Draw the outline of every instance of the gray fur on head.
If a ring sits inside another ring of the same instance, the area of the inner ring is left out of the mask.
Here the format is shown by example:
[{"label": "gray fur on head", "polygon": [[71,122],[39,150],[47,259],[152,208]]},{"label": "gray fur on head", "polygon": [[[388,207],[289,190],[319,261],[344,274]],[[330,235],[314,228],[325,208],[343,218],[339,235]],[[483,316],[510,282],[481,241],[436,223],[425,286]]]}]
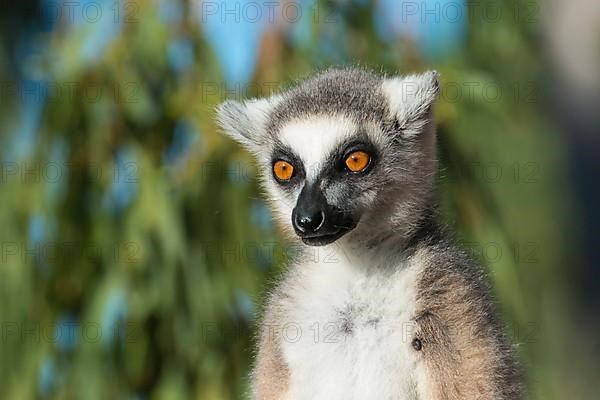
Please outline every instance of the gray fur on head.
[{"label": "gray fur on head", "polygon": [[[435,166],[435,129],[433,121],[433,106],[439,91],[438,74],[434,71],[415,75],[387,77],[358,69],[331,69],[318,74],[271,98],[241,102],[227,101],[218,107],[218,122],[225,132],[256,155],[263,165],[265,187],[275,207],[276,215],[287,225],[302,186],[283,188],[273,179],[269,165],[277,151],[284,149],[295,153],[304,165],[307,184],[317,180],[329,204],[352,214],[359,224],[347,237],[362,241],[366,238],[377,241],[394,234],[409,236],[430,204]],[[354,139],[373,145],[373,158],[378,161],[371,172],[362,179],[346,179],[325,173],[335,160],[335,152]]]},{"label": "gray fur on head", "polygon": [[439,92],[439,75],[435,70],[406,76],[389,77],[381,76],[361,69],[330,69],[299,84],[288,91],[265,99],[253,99],[241,102],[228,100],[217,107],[217,117],[219,124],[227,134],[245,146],[260,143],[267,139],[266,134],[277,135],[277,130],[285,122],[295,118],[303,118],[317,114],[343,114],[358,121],[377,120],[382,121],[394,116],[403,128],[423,117],[430,106],[434,103]]}]

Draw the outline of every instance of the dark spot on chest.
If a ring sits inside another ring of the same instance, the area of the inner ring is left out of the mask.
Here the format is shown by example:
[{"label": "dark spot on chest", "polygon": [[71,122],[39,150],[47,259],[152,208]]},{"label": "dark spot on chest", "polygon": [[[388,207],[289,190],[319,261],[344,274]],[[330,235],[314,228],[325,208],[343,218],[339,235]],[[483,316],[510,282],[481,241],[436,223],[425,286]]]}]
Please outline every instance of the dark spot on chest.
[{"label": "dark spot on chest", "polygon": [[414,350],[419,351],[423,350],[422,349],[422,343],[420,339],[418,338],[414,338],[412,342],[412,346]]},{"label": "dark spot on chest", "polygon": [[352,333],[354,328],[353,322],[348,320],[342,320],[341,324],[340,325],[340,332],[347,335]]},{"label": "dark spot on chest", "polygon": [[337,310],[338,320],[339,320],[340,332],[347,334],[351,334],[357,327],[374,327],[378,325],[382,318],[380,315],[366,315],[367,306],[359,304],[349,304],[344,307]]},{"label": "dark spot on chest", "polygon": [[354,305],[349,305],[337,311],[339,317],[340,323],[340,332],[347,334],[351,334],[354,329],[354,321],[358,312],[358,311]]}]

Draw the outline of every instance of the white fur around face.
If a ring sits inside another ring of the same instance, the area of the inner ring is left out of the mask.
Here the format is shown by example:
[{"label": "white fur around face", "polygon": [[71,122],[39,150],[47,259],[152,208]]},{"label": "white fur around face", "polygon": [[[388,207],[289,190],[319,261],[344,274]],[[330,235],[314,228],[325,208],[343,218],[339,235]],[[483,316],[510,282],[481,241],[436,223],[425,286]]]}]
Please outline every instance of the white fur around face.
[{"label": "white fur around face", "polygon": [[303,161],[309,183],[314,180],[323,166],[326,158],[332,149],[342,141],[356,132],[357,126],[349,119],[342,116],[330,117],[322,116],[305,119],[292,121],[284,126],[281,130],[280,138],[282,142],[290,147]]},{"label": "white fur around face", "polygon": [[[283,144],[288,146],[302,160],[306,173],[306,182],[311,183],[315,181],[320,171],[325,165],[332,150],[338,145],[356,134],[359,128],[355,122],[348,118],[341,115],[333,116],[320,115],[301,120],[293,120],[284,125],[280,130],[279,139]],[[290,218],[298,196],[304,184],[298,186],[290,198],[284,196],[280,188],[272,178],[268,176],[264,185],[272,204],[275,216],[282,222],[282,226],[292,232]],[[384,148],[387,138],[375,123],[365,123],[360,128],[374,144]],[[331,201],[336,201],[335,197],[327,198]],[[325,191],[326,197],[330,195]]]},{"label": "white fur around face", "polygon": [[418,398],[414,373],[416,366],[416,355],[411,343],[414,326],[412,322],[415,304],[417,271],[416,267],[407,265],[390,270],[370,272],[364,265],[366,260],[350,260],[333,246],[329,249],[321,248],[317,262],[297,266],[297,284],[288,288],[290,298],[285,302],[281,341],[284,358],[289,367],[290,375],[290,398],[296,400],[320,399],[337,400],[413,400]]}]

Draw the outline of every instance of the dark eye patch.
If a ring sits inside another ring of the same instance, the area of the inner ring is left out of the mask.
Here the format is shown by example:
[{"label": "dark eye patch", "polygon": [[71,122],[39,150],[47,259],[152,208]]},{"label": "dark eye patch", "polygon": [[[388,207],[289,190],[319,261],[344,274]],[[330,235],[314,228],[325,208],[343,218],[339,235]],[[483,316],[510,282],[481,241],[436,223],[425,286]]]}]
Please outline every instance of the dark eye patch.
[{"label": "dark eye patch", "polygon": [[[350,180],[358,178],[369,172],[375,168],[379,157],[378,151],[376,147],[369,139],[366,132],[362,132],[347,140],[340,143],[331,151],[322,164],[310,166],[307,168],[317,168],[318,177],[318,181],[324,180],[329,182]],[[298,185],[305,180],[307,172],[306,167],[303,162],[291,148],[280,141],[276,141],[273,152],[271,156],[271,170],[276,161],[282,160],[292,164],[294,168],[294,174],[290,180],[282,182],[275,177],[272,170],[271,172],[273,179],[280,184],[283,189],[292,191]],[[369,165],[363,172],[355,173],[349,171],[345,163],[346,158],[354,151],[365,151],[370,157]]]},{"label": "dark eye patch", "polygon": [[294,186],[305,179],[306,173],[303,162],[301,160],[290,148],[280,143],[277,143],[271,157],[271,174],[273,175],[272,166],[278,161],[281,160],[288,162],[294,167],[294,174],[288,181],[282,182],[277,179],[273,176],[273,178],[285,188]]},{"label": "dark eye patch", "polygon": [[347,174],[349,172],[345,162],[350,154],[357,151],[362,151],[367,153],[370,159],[368,168],[363,173],[370,171],[374,166],[378,158],[378,153],[376,147],[367,138],[365,133],[348,141],[342,143],[330,153],[328,165],[334,165],[336,173],[339,175]]}]

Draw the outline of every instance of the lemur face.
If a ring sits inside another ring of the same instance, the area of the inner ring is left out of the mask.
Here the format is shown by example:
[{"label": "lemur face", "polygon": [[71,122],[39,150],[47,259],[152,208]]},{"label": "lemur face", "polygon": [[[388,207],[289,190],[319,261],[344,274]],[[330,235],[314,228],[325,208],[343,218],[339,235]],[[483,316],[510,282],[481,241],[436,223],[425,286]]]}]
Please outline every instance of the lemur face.
[{"label": "lemur face", "polygon": [[263,174],[263,182],[276,214],[305,244],[316,246],[330,244],[359,226],[374,227],[381,218],[398,218],[390,213],[390,204],[418,202],[419,185],[429,185],[430,165],[434,158],[434,136],[431,122],[431,106],[438,91],[437,74],[431,73],[403,78],[386,79],[360,70],[332,70],[317,76],[284,93],[268,99],[240,103],[229,101],[221,105],[218,111],[219,122],[226,132],[244,145],[258,157]]},{"label": "lemur face", "polygon": [[323,245],[331,243],[356,227],[364,210],[371,206],[382,180],[376,175],[381,173],[381,168],[378,164],[382,150],[374,141],[368,130],[376,131],[377,127],[363,125],[343,116],[314,115],[306,119],[297,119],[286,123],[282,126],[271,150],[271,167],[272,183],[269,190],[287,205],[284,212],[289,215],[289,220],[295,232],[307,245]]}]

